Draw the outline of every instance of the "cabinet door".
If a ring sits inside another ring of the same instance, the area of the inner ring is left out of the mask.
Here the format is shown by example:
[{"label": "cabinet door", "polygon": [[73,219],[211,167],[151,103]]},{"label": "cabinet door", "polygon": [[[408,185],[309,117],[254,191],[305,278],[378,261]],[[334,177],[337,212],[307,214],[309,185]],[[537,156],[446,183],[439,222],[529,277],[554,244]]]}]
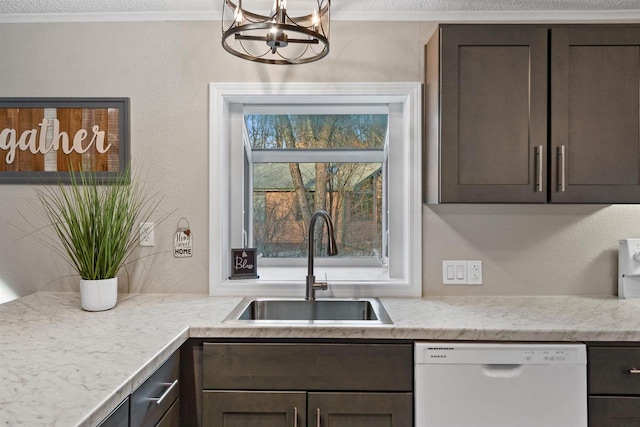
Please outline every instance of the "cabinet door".
[{"label": "cabinet door", "polygon": [[589,427],[637,427],[640,423],[640,398],[636,397],[603,397],[597,396],[589,398]]},{"label": "cabinet door", "polygon": [[551,82],[551,138],[552,180],[551,201],[563,203],[640,203],[640,119],[639,100],[640,82],[638,76],[640,72],[640,27],[624,26],[575,26],[552,29]]},{"label": "cabinet door", "polygon": [[310,427],[412,427],[413,421],[412,393],[320,393],[308,392],[308,422]]},{"label": "cabinet door", "polygon": [[462,26],[443,26],[440,31],[441,62],[440,67],[440,154],[441,164],[440,201],[459,203],[471,202],[492,203],[530,202],[547,203],[547,112],[548,28],[533,26],[487,25],[480,26],[466,25]]},{"label": "cabinet door", "polygon": [[203,396],[203,427],[306,427],[306,392],[256,392],[234,391],[204,391]]}]

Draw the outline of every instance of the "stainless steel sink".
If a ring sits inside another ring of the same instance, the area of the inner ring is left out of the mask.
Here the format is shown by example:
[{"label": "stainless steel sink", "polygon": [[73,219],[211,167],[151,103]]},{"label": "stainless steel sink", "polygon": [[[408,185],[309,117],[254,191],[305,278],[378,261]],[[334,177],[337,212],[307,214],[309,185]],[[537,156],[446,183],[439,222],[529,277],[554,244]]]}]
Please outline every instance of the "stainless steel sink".
[{"label": "stainless steel sink", "polygon": [[307,301],[303,299],[289,298],[244,298],[226,318],[224,322],[237,320],[258,323],[325,323],[348,324],[393,324],[379,299],[371,298],[345,299],[341,298],[317,299],[313,301]]}]

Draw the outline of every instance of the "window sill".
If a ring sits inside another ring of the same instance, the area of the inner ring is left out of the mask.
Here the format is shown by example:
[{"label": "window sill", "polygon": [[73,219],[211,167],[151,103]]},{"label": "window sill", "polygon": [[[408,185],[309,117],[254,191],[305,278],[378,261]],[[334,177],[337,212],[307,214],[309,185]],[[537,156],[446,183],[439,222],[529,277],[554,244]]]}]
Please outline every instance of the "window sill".
[{"label": "window sill", "polygon": [[[328,284],[328,291],[317,291],[317,297],[323,297],[419,296],[410,285],[398,279],[389,278],[387,268],[379,267],[316,267],[314,272],[317,281],[325,281],[325,273]],[[216,289],[215,295],[254,296],[275,296],[304,297],[307,267],[258,267],[259,279],[241,280],[224,280]]]}]

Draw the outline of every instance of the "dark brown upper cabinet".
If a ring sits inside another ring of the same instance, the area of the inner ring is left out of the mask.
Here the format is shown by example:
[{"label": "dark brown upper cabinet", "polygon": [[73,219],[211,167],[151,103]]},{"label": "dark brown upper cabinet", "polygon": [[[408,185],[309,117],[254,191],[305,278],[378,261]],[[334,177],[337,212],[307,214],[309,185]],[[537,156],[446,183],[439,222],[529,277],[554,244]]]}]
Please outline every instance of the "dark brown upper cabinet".
[{"label": "dark brown upper cabinet", "polygon": [[[439,201],[443,203],[507,203],[511,202],[542,203],[547,202],[547,108],[548,36],[546,28],[529,26],[466,25],[462,26],[442,26],[427,45],[427,138],[439,139]],[[435,165],[437,153],[426,150],[430,169]],[[439,108],[439,114],[433,114],[432,108]],[[427,182],[427,187],[432,186],[434,182]]]},{"label": "dark brown upper cabinet", "polygon": [[640,26],[578,26],[551,28],[551,152],[552,156],[551,201],[563,203],[640,203],[640,112],[639,108],[640,90]]},{"label": "dark brown upper cabinet", "polygon": [[624,25],[446,25],[439,28],[427,45],[426,90],[426,201],[432,203],[640,203],[640,26]]}]

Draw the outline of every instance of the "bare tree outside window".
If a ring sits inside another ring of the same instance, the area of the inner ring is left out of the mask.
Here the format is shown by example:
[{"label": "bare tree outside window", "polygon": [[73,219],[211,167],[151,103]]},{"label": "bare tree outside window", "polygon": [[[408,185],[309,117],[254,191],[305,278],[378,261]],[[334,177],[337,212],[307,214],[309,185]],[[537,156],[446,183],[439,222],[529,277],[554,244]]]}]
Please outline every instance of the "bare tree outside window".
[{"label": "bare tree outside window", "polygon": [[[344,162],[336,163],[317,162],[277,163],[253,163],[253,188],[254,196],[253,229],[254,243],[263,257],[305,257],[309,222],[314,210],[323,209],[330,213],[334,221],[340,253],[344,257],[371,257],[381,252],[382,238],[382,163],[350,163],[347,155]],[[245,115],[245,121],[248,138],[253,150],[332,150],[383,149],[387,131],[388,116],[381,114],[329,115]],[[319,226],[315,231],[317,246],[314,251],[319,255],[321,250],[323,231]]]}]

